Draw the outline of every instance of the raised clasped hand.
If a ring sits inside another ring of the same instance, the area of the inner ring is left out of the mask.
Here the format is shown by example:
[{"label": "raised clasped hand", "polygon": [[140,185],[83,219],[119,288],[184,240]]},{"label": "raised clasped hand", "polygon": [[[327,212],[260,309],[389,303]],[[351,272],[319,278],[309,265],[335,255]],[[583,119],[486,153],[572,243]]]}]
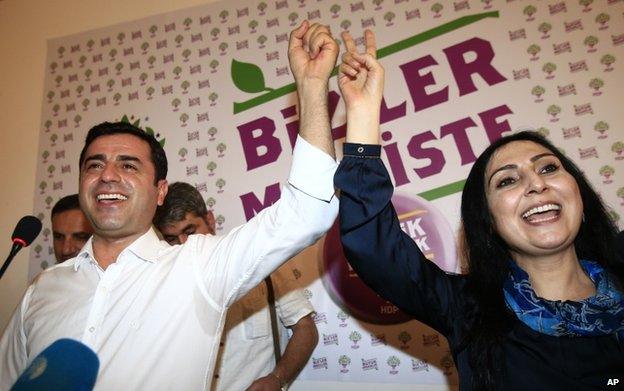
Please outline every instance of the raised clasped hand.
[{"label": "raised clasped hand", "polygon": [[336,41],[334,40],[328,27],[317,23],[311,24],[306,20],[296,29],[292,31],[290,36],[288,53],[290,66],[297,84],[299,88],[306,85],[309,82],[319,82],[325,87],[333,69],[336,63],[339,49]]}]

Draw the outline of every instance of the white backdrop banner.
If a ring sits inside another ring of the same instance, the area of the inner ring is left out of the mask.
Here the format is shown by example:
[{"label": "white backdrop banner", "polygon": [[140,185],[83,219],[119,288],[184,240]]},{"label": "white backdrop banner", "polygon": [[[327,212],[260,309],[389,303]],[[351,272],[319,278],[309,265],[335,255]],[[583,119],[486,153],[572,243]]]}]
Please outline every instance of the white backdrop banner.
[{"label": "white backdrop banner", "polygon": [[[153,133],[163,143],[170,162],[169,181],[186,181],[197,187],[216,216],[219,234],[227,232],[279,198],[281,186],[287,175],[298,124],[295,90],[288,66],[287,47],[289,32],[304,19],[329,24],[337,37],[345,29],[362,45],[365,28],[376,31],[380,58],[387,76],[382,113],[383,156],[396,187],[395,203],[404,229],[434,261],[447,270],[460,271],[455,251],[460,192],[472,163],[487,144],[513,129],[532,127],[546,135],[582,168],[610,208],[613,219],[619,223],[624,210],[624,134],[620,109],[624,100],[624,2],[620,0],[503,1],[499,0],[286,0],[252,1],[230,0],[49,40],[34,210],[44,223],[44,230],[31,251],[30,278],[53,263],[50,209],[60,197],[77,191],[78,157],[87,129],[98,123],[126,118]],[[335,228],[324,239],[284,266],[293,279],[300,282],[316,309],[320,341],[300,380],[429,384],[458,384],[455,368],[444,337],[410,318],[366,288],[344,260]],[[339,151],[345,132],[344,106],[333,77],[329,97],[333,134]]]}]

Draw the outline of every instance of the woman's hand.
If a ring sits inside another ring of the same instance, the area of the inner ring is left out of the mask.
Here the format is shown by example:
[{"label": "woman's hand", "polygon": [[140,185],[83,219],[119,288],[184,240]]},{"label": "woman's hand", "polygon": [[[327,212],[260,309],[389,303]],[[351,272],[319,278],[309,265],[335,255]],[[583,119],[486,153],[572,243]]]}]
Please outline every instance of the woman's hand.
[{"label": "woman's hand", "polygon": [[384,70],[376,58],[376,45],[374,33],[369,30],[365,30],[365,53],[358,53],[354,40],[346,31],[341,34],[347,51],[342,55],[342,62],[339,69],[338,82],[346,106],[347,116],[347,130],[346,141],[351,143],[378,144],[379,140],[380,107],[383,94],[384,78]]}]

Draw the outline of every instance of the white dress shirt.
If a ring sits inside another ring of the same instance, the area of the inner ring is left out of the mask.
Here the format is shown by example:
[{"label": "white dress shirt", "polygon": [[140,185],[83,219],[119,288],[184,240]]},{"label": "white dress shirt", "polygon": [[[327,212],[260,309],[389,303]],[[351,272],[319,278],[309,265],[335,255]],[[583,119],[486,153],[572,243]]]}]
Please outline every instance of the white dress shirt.
[{"label": "white dress shirt", "polygon": [[[261,283],[236,302],[228,309],[226,321],[213,382],[211,389],[215,391],[237,391],[244,390],[255,380],[269,374],[276,367],[271,324],[268,302],[267,284]],[[275,295],[275,306],[278,325],[280,348],[283,353],[288,340],[286,327],[290,327],[294,325],[302,318],[314,312],[314,308],[304,295],[302,290],[297,288],[284,273],[281,269],[270,274]]]},{"label": "white dress shirt", "polygon": [[234,229],[225,236],[194,235],[182,246],[170,246],[159,239],[152,228],[120,253],[115,263],[102,270],[93,256],[92,241],[88,241],[77,257],[43,271],[28,289],[0,341],[0,390],[7,390],[36,355],[59,338],[74,338],[91,347],[99,357],[100,367],[95,388],[99,390],[206,390],[211,381],[227,307],[259,283],[282,263],[317,240],[332,224],[337,214],[337,201],[334,196],[333,179],[336,163],[331,157],[299,138],[294,151],[289,183],[283,187],[281,199],[245,224]]}]

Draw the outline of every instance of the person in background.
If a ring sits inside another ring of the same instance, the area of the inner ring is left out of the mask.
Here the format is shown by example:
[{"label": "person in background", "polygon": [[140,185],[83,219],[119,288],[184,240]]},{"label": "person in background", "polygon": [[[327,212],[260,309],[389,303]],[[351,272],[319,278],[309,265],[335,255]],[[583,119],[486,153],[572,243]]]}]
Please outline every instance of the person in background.
[{"label": "person in background", "polygon": [[93,233],[93,228],[85,215],[80,208],[78,194],[72,194],[61,198],[54,205],[51,212],[51,220],[53,240],[53,246],[56,262],[60,263],[76,256]]},{"label": "person in background", "polygon": [[[280,269],[269,275],[270,281],[265,281],[253,289],[228,309],[227,316],[212,387],[214,391],[259,390],[270,390],[279,391],[293,380],[309,359],[318,341],[318,332],[312,317],[314,309],[301,290],[296,287]],[[215,221],[213,213],[207,209],[199,191],[189,183],[177,182],[171,184],[163,204],[157,208],[153,223],[170,245],[184,244],[191,234],[215,235]],[[273,340],[276,336],[280,346],[285,346],[284,352],[275,351]],[[290,329],[292,335],[284,345],[286,331],[284,327]],[[277,319],[279,324],[272,324],[271,307]],[[270,297],[274,297],[273,303],[269,303]]]},{"label": "person in background", "polygon": [[43,271],[29,287],[0,340],[0,390],[8,390],[32,359],[57,340],[64,338],[76,339],[96,352],[100,362],[95,389],[104,390],[206,390],[211,382],[227,308],[263,280],[283,263],[316,241],[330,228],[338,212],[332,179],[336,166],[327,102],[328,81],[337,59],[338,47],[327,27],[305,21],[291,33],[288,52],[292,73],[295,78],[299,103],[300,127],[292,158],[291,172],[278,201],[224,236],[194,235],[183,245],[171,246],[160,240],[152,226],[155,211],[167,194],[167,158],[161,145],[153,136],[128,123],[101,123],[88,132],[79,160],[79,203],[94,228],[94,234],[76,257]]},{"label": "person in background", "polygon": [[344,157],[335,176],[335,184],[341,191],[339,218],[341,238],[346,257],[361,279],[383,297],[407,313],[437,330],[447,338],[458,371],[461,390],[584,390],[607,389],[624,375],[624,271],[615,254],[615,227],[600,199],[576,165],[548,141],[534,132],[520,132],[503,137],[489,145],[475,162],[466,180],[462,195],[461,214],[468,269],[466,275],[448,274],[427,259],[411,238],[403,232],[391,201],[393,185],[380,157],[379,118],[385,72],[376,59],[374,35],[368,30],[365,34],[366,52],[359,54],[349,34],[342,34],[347,50],[340,65],[339,84],[347,108],[347,128]]}]

